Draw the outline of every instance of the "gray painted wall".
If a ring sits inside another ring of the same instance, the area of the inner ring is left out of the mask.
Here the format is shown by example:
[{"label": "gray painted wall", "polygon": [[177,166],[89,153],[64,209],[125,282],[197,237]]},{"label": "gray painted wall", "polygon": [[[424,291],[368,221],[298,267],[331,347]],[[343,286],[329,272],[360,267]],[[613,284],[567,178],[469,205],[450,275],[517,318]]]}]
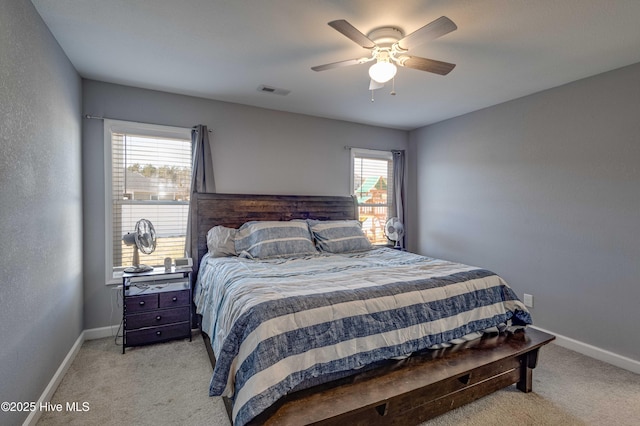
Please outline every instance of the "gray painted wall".
[{"label": "gray painted wall", "polygon": [[[83,113],[111,118],[175,126],[190,127],[197,124],[204,124],[214,131],[210,134],[217,192],[230,193],[259,193],[325,195],[349,195],[350,154],[345,145],[375,149],[408,149],[408,132],[283,112],[86,80],[83,84]],[[119,323],[119,309],[112,310],[114,291],[105,286],[104,217],[105,219],[103,121],[86,119],[83,128],[84,237],[85,305],[85,328],[90,329]]]},{"label": "gray painted wall", "polygon": [[524,292],[534,295],[533,317],[536,325],[577,340],[636,360],[640,360],[640,242],[640,69],[637,64],[469,114],[413,131],[410,135],[411,175],[420,191],[411,191],[417,202],[409,215],[420,222],[418,232],[411,234],[412,243],[421,253],[486,267],[504,276],[521,297]]},{"label": "gray painted wall", "polygon": [[[81,158],[81,80],[29,0],[2,0],[0,4],[0,223],[0,382],[0,401],[36,401],[40,396],[82,331],[82,227]],[[0,412],[0,425],[21,424],[29,412],[13,413]]]}]

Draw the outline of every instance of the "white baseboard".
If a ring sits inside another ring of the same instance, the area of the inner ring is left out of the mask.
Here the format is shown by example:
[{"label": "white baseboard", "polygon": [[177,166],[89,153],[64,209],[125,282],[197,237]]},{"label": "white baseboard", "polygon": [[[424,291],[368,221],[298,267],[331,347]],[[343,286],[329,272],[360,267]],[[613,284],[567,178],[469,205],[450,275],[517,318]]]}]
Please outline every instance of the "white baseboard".
[{"label": "white baseboard", "polygon": [[91,329],[84,330],[85,336],[85,340],[92,340],[109,337],[115,337],[117,332],[119,328],[119,324],[109,326]]},{"label": "white baseboard", "polygon": [[[42,394],[36,403],[36,407],[40,407],[44,403],[49,402],[76,356],[85,340],[85,331],[83,331],[78,338],[64,359]],[[27,426],[35,425],[41,416],[41,412],[38,408],[37,410],[32,410],[27,418],[22,425]]]},{"label": "white baseboard", "polygon": [[530,327],[556,336],[556,339],[552,342],[562,347],[569,349],[587,356],[610,364],[637,374],[640,374],[640,362],[614,353],[576,340],[542,328],[534,326],[530,326]]},{"label": "white baseboard", "polygon": [[[49,402],[63,378],[79,351],[83,343],[87,340],[91,340],[115,336],[119,328],[119,324],[105,327],[84,330],[77,339],[65,358],[36,403],[38,407],[43,403]],[[40,410],[33,410],[24,422],[22,426],[31,426],[36,424],[41,415]]]}]

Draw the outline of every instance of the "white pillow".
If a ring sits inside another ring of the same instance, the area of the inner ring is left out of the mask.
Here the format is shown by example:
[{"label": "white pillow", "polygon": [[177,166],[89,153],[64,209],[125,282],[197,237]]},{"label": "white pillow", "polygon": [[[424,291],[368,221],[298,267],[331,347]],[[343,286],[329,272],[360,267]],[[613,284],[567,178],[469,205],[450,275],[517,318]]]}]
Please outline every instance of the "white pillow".
[{"label": "white pillow", "polygon": [[207,234],[207,245],[209,253],[214,257],[219,257],[236,256],[237,254],[235,248],[235,238],[237,231],[236,229],[226,227],[218,225],[210,229]]}]

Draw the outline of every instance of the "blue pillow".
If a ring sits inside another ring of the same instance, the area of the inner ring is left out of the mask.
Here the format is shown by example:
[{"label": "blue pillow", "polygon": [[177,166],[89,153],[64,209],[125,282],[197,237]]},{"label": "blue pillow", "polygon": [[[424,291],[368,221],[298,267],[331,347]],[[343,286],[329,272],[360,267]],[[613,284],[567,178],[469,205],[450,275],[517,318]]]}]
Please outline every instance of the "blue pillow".
[{"label": "blue pillow", "polygon": [[316,246],[321,252],[336,253],[342,253],[364,251],[374,248],[363,232],[361,223],[357,220],[321,221],[308,219],[307,221],[316,242]]},{"label": "blue pillow", "polygon": [[235,249],[239,256],[258,259],[264,259],[280,257],[298,257],[318,254],[313,242],[307,223],[303,220],[293,220],[291,221],[254,221],[243,224],[238,230],[235,236]]}]

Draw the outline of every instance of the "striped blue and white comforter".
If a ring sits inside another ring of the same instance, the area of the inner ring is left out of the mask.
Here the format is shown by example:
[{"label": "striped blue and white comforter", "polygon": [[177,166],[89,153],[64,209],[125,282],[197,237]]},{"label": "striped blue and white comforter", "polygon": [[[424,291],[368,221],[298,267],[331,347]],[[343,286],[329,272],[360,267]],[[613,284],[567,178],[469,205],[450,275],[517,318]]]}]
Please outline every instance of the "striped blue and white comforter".
[{"label": "striped blue and white comforter", "polygon": [[376,249],[362,253],[335,255],[321,255],[292,259],[252,260],[235,257],[221,258],[203,257],[194,295],[198,313],[202,315],[202,329],[210,336],[217,361],[210,385],[210,396],[222,395],[232,397],[234,425],[243,425],[297,386],[320,376],[357,369],[374,362],[401,356],[511,321],[515,324],[531,324],[531,318],[525,307],[502,278],[487,270],[389,249]]}]

